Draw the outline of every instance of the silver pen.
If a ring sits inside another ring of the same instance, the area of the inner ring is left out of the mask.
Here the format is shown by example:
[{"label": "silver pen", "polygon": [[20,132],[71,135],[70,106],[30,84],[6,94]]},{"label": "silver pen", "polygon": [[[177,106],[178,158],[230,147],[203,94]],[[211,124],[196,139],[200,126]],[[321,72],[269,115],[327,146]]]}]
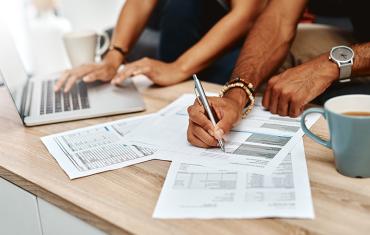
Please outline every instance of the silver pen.
[{"label": "silver pen", "polygon": [[[197,97],[200,101],[205,110],[207,115],[213,126],[216,126],[217,122],[218,122],[217,117],[212,110],[212,109],[209,104],[208,100],[205,93],[200,81],[199,80],[196,75],[197,74],[193,74],[193,78],[195,85],[195,92]],[[221,150],[225,152],[225,150],[224,143],[222,139],[218,139],[219,146],[221,149]]]}]

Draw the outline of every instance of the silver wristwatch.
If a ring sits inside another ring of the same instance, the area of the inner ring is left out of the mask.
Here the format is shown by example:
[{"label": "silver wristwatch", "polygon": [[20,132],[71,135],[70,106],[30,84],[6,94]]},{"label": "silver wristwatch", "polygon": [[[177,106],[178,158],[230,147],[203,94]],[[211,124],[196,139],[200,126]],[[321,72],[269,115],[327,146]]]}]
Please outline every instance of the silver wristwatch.
[{"label": "silver wristwatch", "polygon": [[354,57],[354,52],[350,47],[344,46],[336,46],[338,47],[333,47],[330,52],[329,60],[330,60],[338,65],[340,74],[339,77],[339,81],[341,82],[345,82],[350,81]]}]

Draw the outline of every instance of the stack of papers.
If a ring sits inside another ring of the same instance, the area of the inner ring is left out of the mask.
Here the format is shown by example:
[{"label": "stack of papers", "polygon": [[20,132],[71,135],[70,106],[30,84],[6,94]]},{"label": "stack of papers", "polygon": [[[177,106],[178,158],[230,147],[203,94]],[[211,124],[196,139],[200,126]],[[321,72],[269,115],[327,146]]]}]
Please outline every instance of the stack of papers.
[{"label": "stack of papers", "polygon": [[[188,123],[187,107],[194,103],[195,96],[187,93],[159,112],[151,115],[126,119],[61,133],[41,138],[48,150],[71,179],[120,168],[154,159],[173,161],[169,171],[153,216],[159,218],[254,218],[269,217],[314,218],[313,210],[302,139],[303,132],[300,127],[300,118],[290,118],[273,115],[262,108],[260,99],[247,118],[240,121],[226,137],[226,152],[216,149],[206,149],[194,147],[187,142],[186,134]],[[308,127],[312,126],[319,117],[312,114],[306,121]]]},{"label": "stack of papers", "polygon": [[226,170],[222,168],[214,168],[208,167],[208,162],[204,161],[193,161],[179,160],[172,163],[170,168],[158,202],[153,216],[156,218],[197,218],[201,219],[224,218],[260,218],[264,217],[313,218],[314,214],[305,160],[304,150],[302,141],[300,141],[291,153],[287,154],[283,160],[271,174],[263,174],[251,173],[247,171],[236,171]]}]

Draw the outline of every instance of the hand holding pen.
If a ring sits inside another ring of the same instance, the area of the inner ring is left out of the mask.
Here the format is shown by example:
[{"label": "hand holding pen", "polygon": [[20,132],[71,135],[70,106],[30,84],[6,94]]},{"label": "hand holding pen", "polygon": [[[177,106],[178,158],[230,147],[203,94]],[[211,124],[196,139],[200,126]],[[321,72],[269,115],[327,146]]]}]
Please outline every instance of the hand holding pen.
[{"label": "hand holding pen", "polygon": [[[209,120],[210,120],[213,126],[216,127],[218,121],[217,115],[214,110],[209,104],[207,97],[201,84],[201,83],[195,74],[194,73],[193,77],[195,85],[195,91],[197,98],[200,102],[205,110]],[[218,143],[221,150],[225,152],[224,142],[222,138],[223,137],[219,138],[218,139]]]},{"label": "hand holding pen", "polygon": [[189,124],[187,134],[187,138],[190,143],[195,146],[204,148],[219,147],[218,140],[222,140],[225,134],[227,134],[237,122],[241,119],[244,106],[243,91],[238,89],[232,89],[223,97],[208,97],[207,100],[209,105],[214,112],[216,127],[211,121],[208,116],[207,112],[203,106],[199,97],[188,109],[189,119]]}]

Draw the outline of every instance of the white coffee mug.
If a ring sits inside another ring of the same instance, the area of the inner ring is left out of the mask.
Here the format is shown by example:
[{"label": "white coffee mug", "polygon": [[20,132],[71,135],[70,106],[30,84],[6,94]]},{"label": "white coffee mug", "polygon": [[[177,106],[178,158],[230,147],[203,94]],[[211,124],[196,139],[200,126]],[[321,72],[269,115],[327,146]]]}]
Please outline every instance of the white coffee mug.
[{"label": "white coffee mug", "polygon": [[[103,33],[99,34],[93,31],[77,31],[75,32],[70,32],[63,35],[63,39],[66,50],[72,67],[76,67],[85,64],[94,63],[97,56],[101,56],[108,48],[110,43],[109,42],[109,37],[107,33]],[[104,40],[103,44],[104,45],[100,46],[100,40]]]}]

